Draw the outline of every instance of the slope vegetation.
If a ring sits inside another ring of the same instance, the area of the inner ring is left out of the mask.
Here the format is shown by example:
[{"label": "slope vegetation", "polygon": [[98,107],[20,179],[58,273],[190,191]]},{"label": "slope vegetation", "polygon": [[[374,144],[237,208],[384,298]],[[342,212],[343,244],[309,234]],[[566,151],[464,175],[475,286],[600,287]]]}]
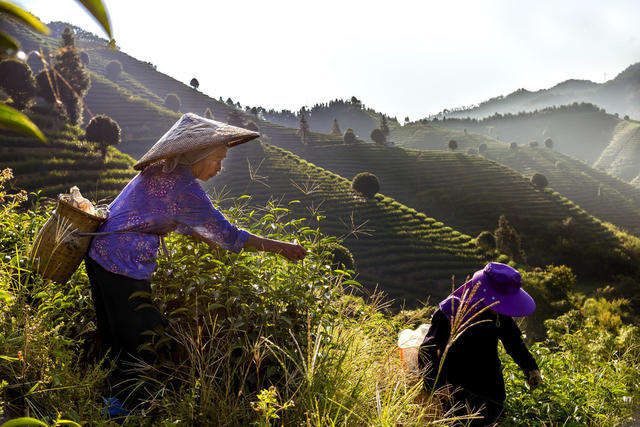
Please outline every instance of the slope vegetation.
[{"label": "slope vegetation", "polygon": [[615,129],[610,143],[604,150],[596,162],[595,167],[602,169],[625,180],[630,181],[637,177],[640,172],[640,123],[624,121],[619,124]]}]

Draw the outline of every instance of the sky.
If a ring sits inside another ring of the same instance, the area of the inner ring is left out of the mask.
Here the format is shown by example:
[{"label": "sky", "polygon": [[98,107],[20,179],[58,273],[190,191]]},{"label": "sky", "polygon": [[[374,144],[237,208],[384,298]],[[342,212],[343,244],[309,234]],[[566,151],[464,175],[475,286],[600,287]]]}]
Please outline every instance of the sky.
[{"label": "sky", "polygon": [[[156,64],[158,70],[188,84],[194,76],[199,80],[201,92],[213,97],[231,98],[243,105],[297,111],[303,106],[356,96],[367,106],[402,120],[406,116],[414,120],[448,109],[474,104],[522,88],[533,90],[547,88],[567,79],[587,79],[599,83],[613,78],[631,64],[640,62],[640,1],[547,0],[437,0],[367,0],[309,0],[233,1],[103,0],[111,19],[114,38],[122,51],[138,59]],[[17,4],[45,21],[66,21],[106,38],[105,34],[80,4],[72,0],[16,0]]]}]

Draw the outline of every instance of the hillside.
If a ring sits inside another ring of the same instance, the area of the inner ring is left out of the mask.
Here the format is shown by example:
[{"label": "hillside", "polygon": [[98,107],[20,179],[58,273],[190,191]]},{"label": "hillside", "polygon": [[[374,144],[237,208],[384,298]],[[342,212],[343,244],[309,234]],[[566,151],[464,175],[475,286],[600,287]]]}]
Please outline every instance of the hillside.
[{"label": "hillside", "polygon": [[67,125],[59,125],[58,118],[32,112],[29,115],[50,140],[47,144],[21,134],[5,131],[0,132],[0,169],[11,168],[16,178],[13,183],[15,187],[33,191],[41,190],[43,196],[54,197],[58,194],[68,192],[71,186],[77,185],[85,197],[95,201],[114,198],[136,173],[131,167],[135,162],[131,157],[111,147],[109,148],[106,162],[102,159],[100,153],[87,143],[78,139],[80,134],[78,129]]},{"label": "hillside", "polygon": [[[614,131],[622,120],[591,104],[573,104],[560,107],[551,107],[538,111],[514,114],[496,114],[480,120],[474,119],[462,119],[450,118],[419,121],[425,125],[434,125],[460,131],[466,130],[470,132],[486,135],[503,141],[525,144],[536,140],[541,146],[546,139],[551,139],[554,149],[593,164],[611,141]],[[401,129],[394,129],[394,133],[402,133]]]},{"label": "hillside", "polygon": [[469,117],[479,119],[496,114],[516,114],[523,111],[531,111],[538,110],[553,106],[557,106],[583,102],[595,104],[611,113],[617,113],[622,116],[627,115],[634,119],[640,119],[640,99],[638,95],[638,82],[640,78],[640,62],[630,66],[619,74],[613,79],[600,84],[584,80],[569,80],[560,83],[553,87],[536,91],[529,91],[523,88],[517,90],[505,96],[498,96],[471,107],[464,107],[444,110],[439,116],[462,118]]},{"label": "hillside", "polygon": [[471,238],[442,223],[381,194],[368,201],[354,193],[348,180],[305,161],[289,152],[269,144],[249,143],[230,150],[222,173],[206,185],[211,192],[222,193],[234,198],[246,194],[252,195],[251,206],[262,206],[274,200],[293,211],[295,217],[315,218],[319,215],[326,217],[318,224],[323,233],[340,237],[352,252],[356,261],[357,279],[372,289],[377,285],[392,297],[401,301],[406,298],[410,305],[429,296],[441,297],[450,292],[451,276],[455,275],[460,281],[484,262]]},{"label": "hillside", "polygon": [[637,177],[640,173],[640,123],[623,121],[615,129],[610,144],[603,151],[601,155],[595,163],[595,167],[602,169],[613,175],[617,176],[625,180],[630,181]]}]

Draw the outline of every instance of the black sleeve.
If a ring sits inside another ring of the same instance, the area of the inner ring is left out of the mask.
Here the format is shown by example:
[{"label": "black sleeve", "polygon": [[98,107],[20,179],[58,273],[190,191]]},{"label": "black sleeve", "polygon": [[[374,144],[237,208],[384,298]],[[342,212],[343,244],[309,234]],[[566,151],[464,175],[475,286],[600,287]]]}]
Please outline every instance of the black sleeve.
[{"label": "black sleeve", "polygon": [[522,333],[512,317],[501,315],[499,315],[500,324],[499,331],[499,337],[503,344],[506,351],[526,374],[527,373],[532,370],[537,370],[538,366],[533,356],[522,339]]},{"label": "black sleeve", "polygon": [[[440,359],[450,335],[450,326],[449,321],[439,308],[433,315],[431,325],[423,342],[420,347],[419,354],[419,367],[423,373],[424,386],[427,391],[432,391],[440,363]],[[441,372],[438,378],[437,388],[441,387],[445,383],[446,376],[445,372]]]}]

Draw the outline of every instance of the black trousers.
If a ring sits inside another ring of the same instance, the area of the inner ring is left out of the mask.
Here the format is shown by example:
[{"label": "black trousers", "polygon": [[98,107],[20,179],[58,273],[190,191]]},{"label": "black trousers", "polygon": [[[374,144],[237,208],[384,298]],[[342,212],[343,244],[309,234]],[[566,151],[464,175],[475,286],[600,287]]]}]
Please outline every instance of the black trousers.
[{"label": "black trousers", "polygon": [[454,413],[457,416],[461,416],[478,411],[481,418],[477,418],[463,423],[474,427],[477,426],[494,426],[503,411],[503,402],[498,402],[475,394],[463,389],[459,389],[453,395],[453,402],[463,406],[458,408]]},{"label": "black trousers", "polygon": [[134,392],[139,375],[141,363],[153,365],[161,354],[163,349],[154,348],[154,344],[163,334],[164,323],[161,314],[152,304],[150,282],[145,280],[139,280],[116,274],[106,270],[87,255],[84,262],[91,285],[92,296],[96,314],[98,330],[101,338],[103,353],[107,355],[109,360],[115,362],[115,368],[109,376],[107,393],[112,397],[118,397],[124,402],[140,398],[140,389]]}]

